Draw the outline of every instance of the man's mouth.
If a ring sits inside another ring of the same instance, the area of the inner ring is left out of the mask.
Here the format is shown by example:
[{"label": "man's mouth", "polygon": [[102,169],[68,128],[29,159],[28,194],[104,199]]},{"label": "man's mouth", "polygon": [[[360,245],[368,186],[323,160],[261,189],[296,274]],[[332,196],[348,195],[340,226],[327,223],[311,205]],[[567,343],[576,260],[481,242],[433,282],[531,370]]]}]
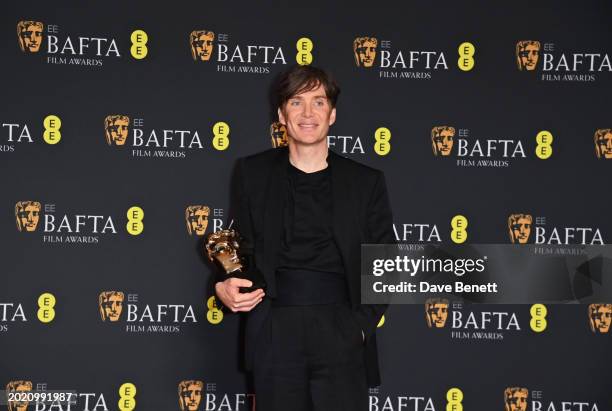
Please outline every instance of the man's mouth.
[{"label": "man's mouth", "polygon": [[313,130],[317,128],[318,126],[318,124],[310,123],[298,123],[299,127],[305,129],[309,130]]}]

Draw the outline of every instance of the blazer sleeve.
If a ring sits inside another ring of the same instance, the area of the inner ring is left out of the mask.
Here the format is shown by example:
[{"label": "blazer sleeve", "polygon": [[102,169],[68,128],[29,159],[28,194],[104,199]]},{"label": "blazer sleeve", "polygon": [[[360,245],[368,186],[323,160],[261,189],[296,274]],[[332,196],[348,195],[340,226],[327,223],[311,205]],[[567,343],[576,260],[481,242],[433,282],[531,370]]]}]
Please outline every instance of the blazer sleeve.
[{"label": "blazer sleeve", "polygon": [[[393,232],[393,218],[387,190],[385,177],[383,172],[379,171],[373,191],[367,207],[367,223],[368,243],[373,244],[396,244],[395,236]],[[356,320],[361,327],[367,340],[375,332],[378,324],[382,316],[388,307],[388,304],[360,304],[354,314]]]}]

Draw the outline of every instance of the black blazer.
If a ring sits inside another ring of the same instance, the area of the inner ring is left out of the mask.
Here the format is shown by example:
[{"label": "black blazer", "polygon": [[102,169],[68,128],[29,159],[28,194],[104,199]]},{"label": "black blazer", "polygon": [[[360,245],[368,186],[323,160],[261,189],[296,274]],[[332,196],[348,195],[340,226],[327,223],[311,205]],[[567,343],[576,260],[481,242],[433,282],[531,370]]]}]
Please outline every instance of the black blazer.
[{"label": "black blazer", "polygon": [[[381,385],[375,332],[379,321],[388,305],[361,305],[360,300],[360,247],[362,243],[395,243],[392,225],[392,215],[383,172],[341,156],[329,150],[327,160],[330,165],[333,202],[333,231],[345,268],[354,318],[366,335],[364,355],[369,386]],[[234,221],[235,227],[244,239],[241,252],[254,254],[254,262],[264,275],[267,285],[266,298],[247,314],[245,337],[245,367],[252,371],[255,345],[258,334],[270,308],[270,298],[276,297],[275,271],[281,242],[283,202],[288,189],[287,172],[289,162],[288,147],[268,150],[238,159],[234,177],[233,192]]]}]

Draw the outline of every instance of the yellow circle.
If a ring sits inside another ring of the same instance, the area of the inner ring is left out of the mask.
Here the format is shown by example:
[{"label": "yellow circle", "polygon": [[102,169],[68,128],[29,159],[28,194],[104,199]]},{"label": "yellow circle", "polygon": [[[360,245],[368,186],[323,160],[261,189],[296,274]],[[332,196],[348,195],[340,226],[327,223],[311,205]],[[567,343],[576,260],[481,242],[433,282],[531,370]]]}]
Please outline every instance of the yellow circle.
[{"label": "yellow circle", "polygon": [[144,212],[142,208],[138,206],[133,206],[128,209],[127,213],[127,217],[129,221],[139,221],[143,220],[144,216]]},{"label": "yellow circle", "polygon": [[59,130],[53,129],[48,129],[44,131],[43,136],[44,141],[48,144],[53,145],[58,143],[61,139],[61,133]]},{"label": "yellow circle", "polygon": [[463,411],[463,405],[460,403],[448,403],[446,406],[446,411]]},{"label": "yellow circle", "polygon": [[130,411],[135,409],[136,405],[136,401],[134,398],[128,397],[121,397],[118,401],[118,408],[122,411]]},{"label": "yellow circle", "polygon": [[55,312],[56,311],[51,308],[40,308],[37,312],[37,316],[40,322],[45,323],[47,323],[52,322],[55,316]]},{"label": "yellow circle", "polygon": [[459,58],[457,63],[459,68],[463,71],[468,71],[472,70],[475,64],[475,62],[473,58],[467,58],[463,56],[459,57]]},{"label": "yellow circle", "polygon": [[296,47],[299,53],[305,53],[303,52],[310,53],[313,49],[313,43],[309,38],[303,37],[299,39],[298,39],[296,43]]},{"label": "yellow circle", "polygon": [[133,58],[138,59],[144,59],[148,54],[148,48],[146,45],[142,44],[133,44],[130,48],[130,52]]},{"label": "yellow circle", "polygon": [[[119,389],[119,393],[121,397],[133,397],[136,395],[137,389],[136,391],[136,386],[133,384],[128,382],[121,385]],[[130,393],[126,392],[130,391]]]},{"label": "yellow circle", "polygon": [[532,317],[539,318],[541,318],[546,317],[547,313],[547,309],[545,305],[543,304],[533,304],[530,309],[530,313]]},{"label": "yellow circle", "polygon": [[131,220],[133,221],[128,221],[126,224],[126,230],[129,234],[134,235],[138,235],[142,233],[144,228],[144,224],[140,221],[136,220]]},{"label": "yellow circle", "polygon": [[382,315],[377,325],[377,329],[378,328],[382,327],[385,323],[385,317],[386,316]]},{"label": "yellow circle", "polygon": [[227,150],[225,149],[229,148],[230,140],[227,136],[220,135],[215,137],[214,137],[212,141],[212,144],[214,148],[220,151]]},{"label": "yellow circle", "polygon": [[300,65],[309,65],[313,62],[313,57],[311,53],[298,53],[296,56],[296,62]]},{"label": "yellow circle", "polygon": [[56,303],[56,299],[53,294],[47,292],[40,295],[38,299],[38,305],[39,307],[50,308],[54,307]]},{"label": "yellow circle", "polygon": [[230,129],[229,125],[227,123],[223,122],[217,122],[213,127],[213,134],[216,136],[225,136],[229,135]]},{"label": "yellow circle", "polygon": [[457,215],[452,218],[451,222],[451,226],[452,228],[462,230],[467,228],[468,226],[468,221],[466,217],[462,215]]},{"label": "yellow circle", "polygon": [[216,297],[213,295],[207,299],[206,305],[209,310],[216,309],[218,309],[218,306],[216,301]]},{"label": "yellow circle", "polygon": [[535,317],[530,320],[530,326],[532,330],[536,332],[540,332],[544,331],[547,327],[547,322],[545,318],[543,317]]},{"label": "yellow circle", "polygon": [[211,309],[207,311],[207,320],[212,324],[219,324],[223,319],[223,313],[221,310],[217,309]]},{"label": "yellow circle", "polygon": [[552,143],[554,139],[554,138],[551,132],[544,130],[539,132],[536,136],[536,142],[539,144],[544,145],[548,145]]},{"label": "yellow circle", "polygon": [[375,132],[375,140],[378,141],[389,141],[391,137],[391,132],[388,128],[384,127],[379,127]]},{"label": "yellow circle", "polygon": [[458,48],[458,52],[460,56],[470,57],[474,55],[475,53],[475,47],[472,43],[468,42],[464,42],[460,44]]},{"label": "yellow circle", "polygon": [[463,399],[463,392],[458,388],[455,387],[450,389],[447,392],[446,398],[448,402],[461,402]]},{"label": "yellow circle", "polygon": [[132,44],[144,44],[148,42],[148,36],[146,32],[143,30],[139,29],[132,32],[130,38]]},{"label": "yellow circle", "polygon": [[43,122],[44,127],[45,129],[56,130],[60,129],[62,124],[61,120],[58,116],[54,115],[49,115],[47,116],[46,116]]}]

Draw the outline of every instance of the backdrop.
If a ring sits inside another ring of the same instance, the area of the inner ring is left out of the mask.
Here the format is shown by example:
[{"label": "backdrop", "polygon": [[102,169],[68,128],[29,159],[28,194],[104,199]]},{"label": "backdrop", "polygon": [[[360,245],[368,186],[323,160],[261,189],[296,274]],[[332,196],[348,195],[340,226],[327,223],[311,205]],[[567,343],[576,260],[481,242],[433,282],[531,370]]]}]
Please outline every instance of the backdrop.
[{"label": "backdrop", "polygon": [[[294,63],[311,64],[330,70],[341,86],[336,123],[330,128],[328,140],[331,150],[385,172],[394,213],[396,240],[408,243],[537,243],[544,252],[558,253],[558,245],[607,244],[610,240],[610,170],[612,159],[610,3],[604,2],[504,3],[410,2],[361,6],[328,2],[318,4],[191,2],[106,2],[91,5],[50,2],[5,3],[0,18],[1,69],[0,162],[3,171],[1,203],[0,384],[10,392],[73,392],[73,404],[12,403],[14,410],[254,410],[253,391],[239,365],[239,315],[219,312],[210,298],[210,270],[202,255],[202,236],[230,224],[229,183],[235,159],[285,143],[282,128],[274,127],[268,96],[273,78]],[[388,310],[378,329],[382,385],[370,391],[370,410],[544,410],[599,411],[612,409],[610,331],[611,301],[590,301],[597,304],[467,305],[451,301],[435,308],[439,320],[429,323],[423,305],[395,305]]]}]

